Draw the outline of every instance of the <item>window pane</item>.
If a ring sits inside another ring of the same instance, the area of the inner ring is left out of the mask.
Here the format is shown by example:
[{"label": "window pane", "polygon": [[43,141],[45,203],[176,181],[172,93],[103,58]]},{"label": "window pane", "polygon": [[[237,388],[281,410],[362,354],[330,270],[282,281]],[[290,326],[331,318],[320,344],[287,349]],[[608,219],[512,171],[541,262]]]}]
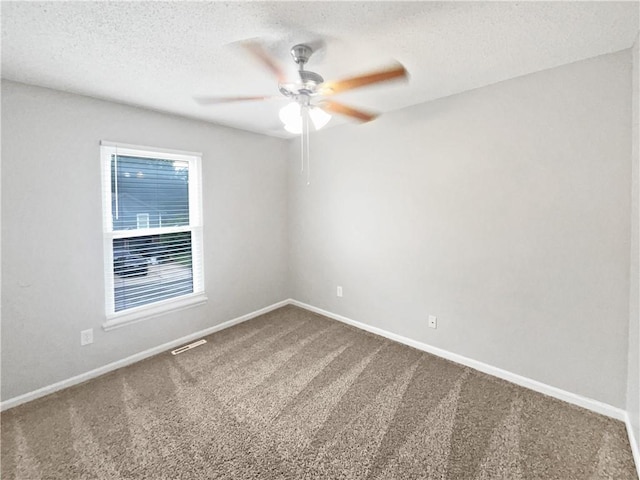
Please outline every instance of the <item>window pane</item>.
[{"label": "window pane", "polygon": [[115,312],[187,294],[193,293],[193,276],[191,231],[167,234],[155,235],[113,240]]},{"label": "window pane", "polygon": [[153,228],[189,225],[189,165],[187,161],[176,161],[164,159],[154,159],[139,157],[111,155],[111,177],[113,230],[122,230],[144,228]]}]

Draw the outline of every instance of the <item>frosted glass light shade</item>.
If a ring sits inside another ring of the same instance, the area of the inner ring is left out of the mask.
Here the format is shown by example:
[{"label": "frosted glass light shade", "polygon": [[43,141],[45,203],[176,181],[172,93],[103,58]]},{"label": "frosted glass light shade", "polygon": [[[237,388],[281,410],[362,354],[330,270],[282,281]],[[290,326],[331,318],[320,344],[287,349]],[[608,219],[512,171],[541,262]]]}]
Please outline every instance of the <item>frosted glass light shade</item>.
[{"label": "frosted glass light shade", "polygon": [[[284,124],[284,129],[291,133],[298,134],[302,133],[302,128],[301,107],[297,102],[292,102],[282,108],[279,113],[279,117]],[[308,106],[309,116],[316,130],[320,129],[328,123],[332,116],[319,108],[311,106]]]},{"label": "frosted glass light shade", "polygon": [[300,105],[296,102],[291,102],[280,109],[279,116],[280,120],[286,125],[292,124],[301,123],[301,114]]},{"label": "frosted glass light shade", "polygon": [[301,120],[296,123],[292,123],[286,124],[284,126],[285,130],[291,133],[296,134],[301,134],[302,132],[302,124]]},{"label": "frosted glass light shade", "polygon": [[325,126],[329,121],[331,119],[331,115],[319,108],[315,107],[310,107],[309,111],[311,119],[313,123],[316,130],[318,130]]}]

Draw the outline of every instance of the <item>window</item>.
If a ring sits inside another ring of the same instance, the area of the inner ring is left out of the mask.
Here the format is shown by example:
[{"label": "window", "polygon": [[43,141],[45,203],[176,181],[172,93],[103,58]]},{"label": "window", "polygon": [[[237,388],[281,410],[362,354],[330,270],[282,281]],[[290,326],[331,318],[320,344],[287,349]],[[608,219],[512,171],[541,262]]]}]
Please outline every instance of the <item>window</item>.
[{"label": "window", "polygon": [[103,187],[103,218],[105,250],[106,329],[172,309],[180,308],[205,301],[202,259],[202,234],[200,180],[200,154],[157,150],[151,148],[101,142],[101,152]]}]

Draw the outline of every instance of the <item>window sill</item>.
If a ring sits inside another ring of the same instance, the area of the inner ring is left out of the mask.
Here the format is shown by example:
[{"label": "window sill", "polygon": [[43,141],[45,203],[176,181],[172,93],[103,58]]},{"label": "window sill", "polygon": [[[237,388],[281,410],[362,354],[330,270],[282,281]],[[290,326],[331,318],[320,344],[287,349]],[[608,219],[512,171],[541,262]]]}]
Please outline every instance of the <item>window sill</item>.
[{"label": "window sill", "polygon": [[172,312],[174,312],[206,303],[207,299],[206,294],[203,292],[185,296],[175,299],[171,299],[151,305],[138,307],[128,311],[107,316],[106,320],[101,327],[106,331],[109,331],[144,320],[152,318]]}]

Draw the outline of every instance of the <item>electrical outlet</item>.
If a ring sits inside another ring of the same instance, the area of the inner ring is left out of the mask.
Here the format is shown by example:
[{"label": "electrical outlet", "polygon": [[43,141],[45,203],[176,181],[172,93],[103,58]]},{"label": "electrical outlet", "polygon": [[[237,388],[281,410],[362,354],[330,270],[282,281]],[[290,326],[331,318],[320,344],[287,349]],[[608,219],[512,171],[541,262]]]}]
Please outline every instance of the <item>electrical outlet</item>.
[{"label": "electrical outlet", "polygon": [[431,328],[436,329],[437,327],[437,317],[433,315],[429,315],[428,318],[428,326]]},{"label": "electrical outlet", "polygon": [[93,343],[93,329],[89,329],[81,331],[81,346],[84,346]]},{"label": "electrical outlet", "polygon": [[343,297],[343,291],[342,286],[337,286],[337,297]]}]

